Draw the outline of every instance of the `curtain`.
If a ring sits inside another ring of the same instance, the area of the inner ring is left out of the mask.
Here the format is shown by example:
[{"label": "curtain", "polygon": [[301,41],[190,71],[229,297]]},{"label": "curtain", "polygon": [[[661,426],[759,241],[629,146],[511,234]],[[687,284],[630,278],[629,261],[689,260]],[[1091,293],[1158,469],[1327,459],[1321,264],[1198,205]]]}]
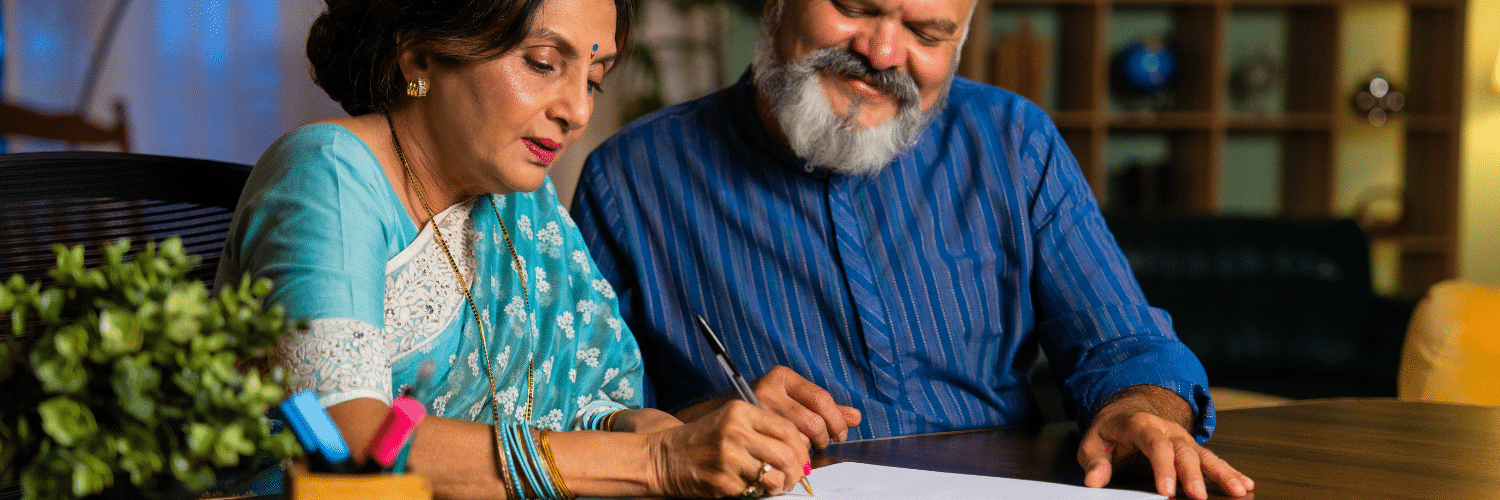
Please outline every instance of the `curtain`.
[{"label": "curtain", "polygon": [[[134,152],[253,163],[269,144],[292,127],[320,118],[344,114],[311,82],[303,49],[308,27],[323,6],[321,0],[6,0],[4,12],[4,100],[46,113],[83,113],[102,126],[115,123],[113,102],[124,101]],[[98,61],[96,86],[84,96],[97,44],[118,1],[128,1],[114,36]],[[11,152],[65,149],[66,145],[14,138],[8,140]]]}]

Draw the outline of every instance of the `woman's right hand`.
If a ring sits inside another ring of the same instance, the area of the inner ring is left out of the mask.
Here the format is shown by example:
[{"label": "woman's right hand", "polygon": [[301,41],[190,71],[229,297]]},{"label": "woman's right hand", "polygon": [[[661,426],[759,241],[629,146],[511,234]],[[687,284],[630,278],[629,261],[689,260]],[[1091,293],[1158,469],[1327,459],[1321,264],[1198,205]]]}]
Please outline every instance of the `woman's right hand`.
[{"label": "woman's right hand", "polygon": [[[803,465],[809,463],[810,441],[790,420],[735,399],[707,416],[688,424],[650,434],[650,449],[656,490],[669,497],[705,498],[740,497],[753,485],[761,497],[790,491],[803,475]],[[763,465],[770,465],[770,470],[762,474]]]}]

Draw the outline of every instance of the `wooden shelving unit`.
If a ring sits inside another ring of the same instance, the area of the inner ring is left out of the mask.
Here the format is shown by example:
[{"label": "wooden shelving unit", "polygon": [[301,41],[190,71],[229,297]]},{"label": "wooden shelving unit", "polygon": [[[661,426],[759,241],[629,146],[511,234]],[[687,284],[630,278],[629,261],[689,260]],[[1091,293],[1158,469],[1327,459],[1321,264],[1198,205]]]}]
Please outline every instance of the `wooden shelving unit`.
[{"label": "wooden shelving unit", "polygon": [[[1272,213],[1293,216],[1354,215],[1335,213],[1335,183],[1343,114],[1351,112],[1351,90],[1338,80],[1340,36],[1345,8],[1372,0],[980,0],[960,64],[960,75],[993,84],[997,39],[1012,34],[1016,19],[1041,17],[1051,63],[1046,96],[1030,96],[1048,111],[1080,163],[1089,182],[1106,207],[1120,209],[1121,178],[1108,164],[1111,145],[1145,137],[1165,146],[1166,154],[1155,175],[1155,204],[1147,209],[1207,214],[1224,213],[1226,155],[1237,145],[1274,149],[1270,169],[1279,176]],[[1401,114],[1405,122],[1402,218],[1394,227],[1370,228],[1374,238],[1400,247],[1400,294],[1420,294],[1435,282],[1455,275],[1462,67],[1466,1],[1462,0],[1405,0],[1409,21],[1405,81],[1399,82],[1407,99]],[[1179,66],[1166,103],[1145,111],[1123,104],[1112,84],[1112,59],[1127,24],[1133,22],[1171,42]],[[1251,113],[1231,109],[1232,54],[1229,49],[1236,19],[1273,19],[1280,31],[1267,45],[1280,48],[1275,80],[1280,89],[1273,109]]]}]

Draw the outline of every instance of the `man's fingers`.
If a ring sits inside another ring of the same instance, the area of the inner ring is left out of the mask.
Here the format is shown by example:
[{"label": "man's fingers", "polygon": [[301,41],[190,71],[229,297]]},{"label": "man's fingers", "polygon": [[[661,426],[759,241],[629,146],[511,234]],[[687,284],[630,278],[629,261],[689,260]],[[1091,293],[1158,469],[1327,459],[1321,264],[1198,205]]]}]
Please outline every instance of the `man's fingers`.
[{"label": "man's fingers", "polygon": [[1084,482],[1086,486],[1096,488],[1102,487],[1108,484],[1112,476],[1112,465],[1113,447],[1095,433],[1089,433],[1080,444],[1078,455],[1078,461],[1085,471]]},{"label": "man's fingers", "polygon": [[1169,440],[1159,439],[1148,442],[1142,451],[1150,463],[1158,493],[1168,497],[1175,497],[1177,484],[1176,451]]},{"label": "man's fingers", "polygon": [[1239,497],[1247,494],[1254,489],[1254,482],[1247,476],[1239,472],[1218,456],[1207,450],[1203,450],[1202,469],[1206,477],[1218,485],[1228,496]]},{"label": "man's fingers", "polygon": [[1194,442],[1176,447],[1176,474],[1184,492],[1191,498],[1198,500],[1207,500],[1207,491],[1204,481],[1199,453],[1201,450]]},{"label": "man's fingers", "polygon": [[[773,394],[768,399],[772,401],[779,399],[774,394],[777,385],[786,398],[776,404],[777,412],[794,422],[818,449],[826,448],[831,439],[843,440],[847,435],[847,429],[851,426],[842,407],[837,404],[828,392],[813,382],[809,381],[787,368],[778,366],[761,379],[769,384]],[[856,410],[855,424],[859,418]]]},{"label": "man's fingers", "polygon": [[798,431],[802,434],[812,447],[819,449],[826,447],[830,440],[829,427],[824,417],[795,402],[782,408],[776,412],[795,424]]},{"label": "man's fingers", "polygon": [[846,429],[837,435],[837,442],[843,442],[847,440],[848,428],[852,428],[858,425],[862,420],[862,412],[856,408],[844,406],[840,406],[839,408],[843,416],[846,425]]}]

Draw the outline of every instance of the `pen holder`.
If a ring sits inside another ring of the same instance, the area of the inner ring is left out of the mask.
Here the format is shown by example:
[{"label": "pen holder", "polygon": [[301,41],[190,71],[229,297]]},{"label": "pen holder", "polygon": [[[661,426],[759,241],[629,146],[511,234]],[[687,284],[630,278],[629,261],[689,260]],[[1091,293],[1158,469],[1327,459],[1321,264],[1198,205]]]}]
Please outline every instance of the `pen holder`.
[{"label": "pen holder", "polygon": [[429,500],[433,498],[431,487],[423,477],[415,474],[349,474],[315,473],[309,471],[306,461],[299,458],[286,471],[285,498],[289,500],[368,500],[376,498],[386,500]]}]

